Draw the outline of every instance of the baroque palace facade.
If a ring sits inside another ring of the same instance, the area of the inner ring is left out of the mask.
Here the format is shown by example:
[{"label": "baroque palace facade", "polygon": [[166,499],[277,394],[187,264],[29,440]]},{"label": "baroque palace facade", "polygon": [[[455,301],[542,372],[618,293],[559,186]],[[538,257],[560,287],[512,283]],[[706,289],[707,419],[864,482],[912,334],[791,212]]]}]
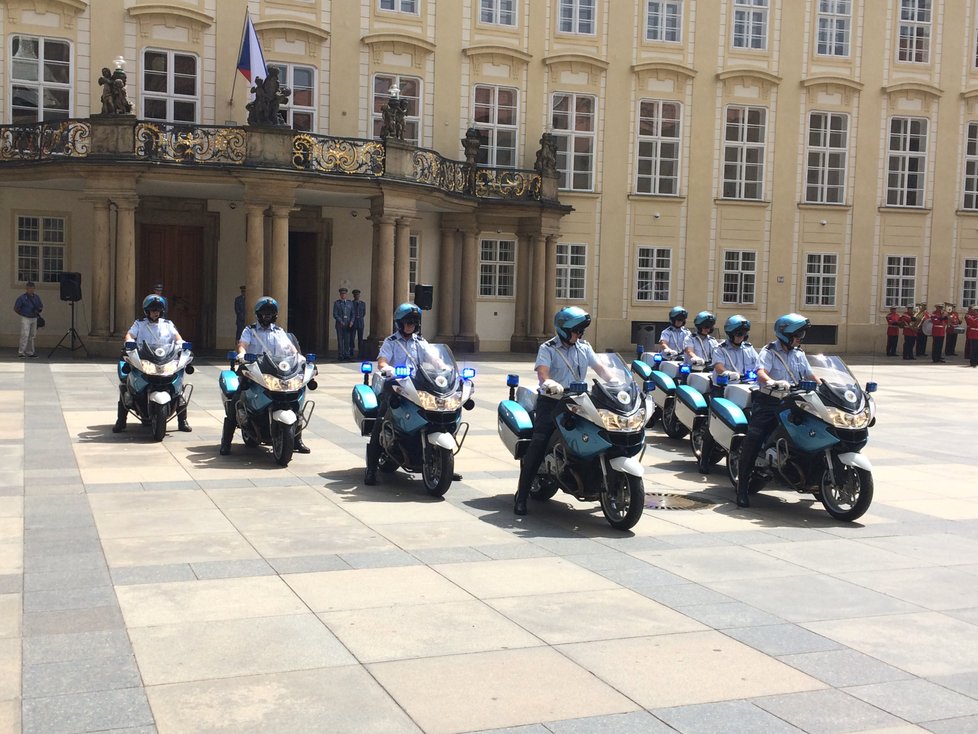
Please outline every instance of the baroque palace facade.
[{"label": "baroque palace facade", "polygon": [[[530,350],[551,332],[551,315],[561,304],[581,305],[594,317],[589,337],[597,347],[629,350],[644,325],[663,322],[671,305],[747,315],[761,344],[778,314],[801,310],[815,323],[809,341],[851,352],[878,350],[886,306],[926,302],[975,304],[978,279],[978,0],[186,0],[4,0],[0,5],[0,256],[9,275],[0,284],[10,304],[30,279],[45,302],[49,346],[69,327],[69,310],[58,303],[60,271],[83,274],[76,326],[92,350],[112,353],[153,283],[163,282],[173,320],[200,348],[229,349],[234,339],[233,299],[246,283],[249,304],[263,292],[279,298],[287,324],[309,351],[328,349],[334,337],[329,308],[339,287],[360,288],[369,306],[367,329],[374,340],[390,332],[390,312],[420,282],[434,285],[434,308],[423,324],[427,337],[467,350]],[[291,91],[281,128],[247,127],[248,82],[236,70],[247,8],[269,64]],[[116,57],[124,59],[133,116],[103,116],[99,78]],[[394,86],[406,102],[404,140],[381,140],[382,111]],[[19,326],[9,307],[0,318],[0,344],[15,345]],[[556,173],[538,162],[542,134],[557,142]],[[470,127],[478,132],[479,149],[463,144]]]}]

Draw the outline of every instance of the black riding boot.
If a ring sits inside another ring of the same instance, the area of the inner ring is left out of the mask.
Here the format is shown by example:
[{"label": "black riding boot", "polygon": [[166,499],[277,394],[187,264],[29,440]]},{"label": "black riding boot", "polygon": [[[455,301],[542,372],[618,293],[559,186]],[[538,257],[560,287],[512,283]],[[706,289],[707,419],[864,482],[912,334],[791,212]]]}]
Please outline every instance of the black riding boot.
[{"label": "black riding boot", "polygon": [[231,448],[231,443],[237,426],[235,421],[230,418],[226,417],[224,418],[220,450],[220,455],[229,455]]},{"label": "black riding boot", "polygon": [[117,410],[117,420],[112,429],[113,433],[118,433],[126,430],[128,412],[120,398]]},{"label": "black riding boot", "polygon": [[375,443],[371,439],[366,448],[366,467],[364,477],[364,485],[375,485],[377,482],[377,469],[379,461],[381,449],[379,443]]},{"label": "black riding boot", "polygon": [[182,432],[191,432],[192,428],[189,424],[187,418],[187,406],[183,405],[177,412],[178,430]]},{"label": "black riding boot", "polygon": [[306,454],[311,453],[311,449],[307,446],[306,446],[302,440],[302,436],[301,431],[295,435],[294,449],[297,453]]}]

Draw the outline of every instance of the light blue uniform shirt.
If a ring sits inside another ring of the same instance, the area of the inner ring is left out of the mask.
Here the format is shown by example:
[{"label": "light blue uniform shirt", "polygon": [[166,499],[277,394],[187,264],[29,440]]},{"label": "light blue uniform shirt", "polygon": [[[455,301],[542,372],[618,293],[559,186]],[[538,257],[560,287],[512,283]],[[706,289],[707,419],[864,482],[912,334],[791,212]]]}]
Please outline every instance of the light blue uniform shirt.
[{"label": "light blue uniform shirt", "polygon": [[802,380],[808,379],[813,374],[805,353],[798,348],[794,348],[785,354],[778,341],[774,341],[764,347],[759,354],[759,364],[773,380],[785,380],[794,386]]},{"label": "light blue uniform shirt", "polygon": [[566,345],[555,337],[540,345],[534,368],[545,366],[549,371],[549,378],[557,382],[567,389],[573,382],[586,382],[588,367],[596,366],[597,360],[593,349],[589,343],[579,338],[574,345]]},{"label": "light blue uniform shirt", "polygon": [[288,333],[280,327],[273,323],[266,327],[260,325],[256,322],[244,328],[238,342],[244,343],[247,352],[260,354],[266,352],[277,354],[286,354],[295,353],[296,349],[289,338]]},{"label": "light blue uniform shirt", "polygon": [[[684,340],[683,350],[690,346],[695,355],[705,360],[705,362],[709,363],[714,361],[714,353],[718,345],[718,341],[713,337],[709,335],[705,336],[695,334],[691,334]],[[685,362],[690,364],[690,359],[687,355]]]},{"label": "light blue uniform shirt", "polygon": [[756,371],[759,366],[759,358],[756,349],[748,342],[742,342],[740,346],[735,345],[728,340],[724,340],[718,347],[714,356],[714,363],[722,363],[725,370],[738,372],[742,377],[750,371]]},{"label": "light blue uniform shirt", "polygon": [[681,352],[683,350],[686,338],[690,336],[691,332],[685,327],[677,328],[671,325],[663,330],[660,335],[659,341],[664,342],[672,349],[677,352]]},{"label": "light blue uniform shirt", "polygon": [[416,369],[421,362],[421,358],[428,345],[427,341],[413,333],[408,337],[403,337],[400,332],[396,332],[383,341],[378,354],[378,361],[383,358],[392,366],[409,366]]}]

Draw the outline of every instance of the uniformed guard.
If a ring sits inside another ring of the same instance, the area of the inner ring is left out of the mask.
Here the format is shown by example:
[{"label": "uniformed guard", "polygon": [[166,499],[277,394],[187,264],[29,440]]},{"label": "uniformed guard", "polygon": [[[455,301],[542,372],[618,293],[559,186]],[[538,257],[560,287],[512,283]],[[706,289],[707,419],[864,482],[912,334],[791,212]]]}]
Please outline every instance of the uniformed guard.
[{"label": "uniformed guard", "polygon": [[943,305],[935,305],[930,317],[931,325],[932,349],[931,355],[933,363],[942,363],[946,362],[943,355],[948,318],[944,310]]},{"label": "uniformed guard", "polygon": [[915,348],[917,336],[917,330],[914,325],[914,309],[911,304],[906,307],[905,313],[901,315],[900,320],[902,327],[904,340],[903,345],[903,360],[915,360]]},{"label": "uniformed guard", "polygon": [[945,344],[945,356],[957,356],[956,348],[958,336],[958,328],[961,324],[962,320],[954,304],[950,304],[947,313],[948,318],[946,339]]},{"label": "uniformed guard", "polygon": [[710,311],[700,311],[694,319],[695,333],[690,333],[684,341],[683,349],[686,364],[698,366],[714,362],[714,351],[718,345],[718,341],[712,336],[716,322],[716,316]]},{"label": "uniformed guard", "polygon": [[352,340],[354,316],[354,307],[353,302],[347,299],[348,289],[343,287],[339,289],[339,297],[333,304],[332,313],[338,338],[338,361],[347,361],[353,358]]},{"label": "uniformed guard", "polygon": [[965,353],[969,360],[970,367],[974,368],[978,363],[978,307],[972,304],[969,308],[965,317],[966,331],[966,338]]},{"label": "uniformed guard", "polygon": [[661,352],[668,354],[678,354],[683,351],[686,338],[692,333],[685,326],[688,316],[687,310],[681,306],[674,306],[669,313],[670,326],[665,328],[660,335],[658,346]]},{"label": "uniformed guard", "polygon": [[887,328],[886,333],[887,338],[886,347],[886,357],[894,357],[897,355],[897,347],[900,330],[899,327],[901,319],[901,315],[897,312],[897,306],[889,306],[889,312],[886,317]]}]

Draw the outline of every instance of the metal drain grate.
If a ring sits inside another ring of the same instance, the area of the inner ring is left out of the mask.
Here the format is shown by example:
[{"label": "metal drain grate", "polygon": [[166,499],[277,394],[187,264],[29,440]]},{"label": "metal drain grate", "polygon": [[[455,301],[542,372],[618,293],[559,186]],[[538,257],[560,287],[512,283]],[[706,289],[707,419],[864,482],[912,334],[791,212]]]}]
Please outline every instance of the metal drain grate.
[{"label": "metal drain grate", "polygon": [[711,502],[693,499],[685,495],[666,493],[652,492],[646,494],[646,499],[645,508],[657,510],[695,510],[707,508],[713,506]]}]

